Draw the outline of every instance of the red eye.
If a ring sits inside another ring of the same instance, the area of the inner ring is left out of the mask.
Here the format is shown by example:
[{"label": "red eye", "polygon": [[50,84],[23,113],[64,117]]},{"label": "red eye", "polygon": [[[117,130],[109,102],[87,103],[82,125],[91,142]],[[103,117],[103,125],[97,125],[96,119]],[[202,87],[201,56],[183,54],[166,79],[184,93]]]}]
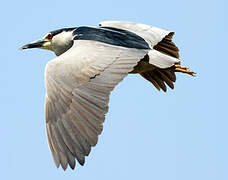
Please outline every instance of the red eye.
[{"label": "red eye", "polygon": [[53,36],[51,33],[49,34],[48,34],[47,38],[51,40]]}]

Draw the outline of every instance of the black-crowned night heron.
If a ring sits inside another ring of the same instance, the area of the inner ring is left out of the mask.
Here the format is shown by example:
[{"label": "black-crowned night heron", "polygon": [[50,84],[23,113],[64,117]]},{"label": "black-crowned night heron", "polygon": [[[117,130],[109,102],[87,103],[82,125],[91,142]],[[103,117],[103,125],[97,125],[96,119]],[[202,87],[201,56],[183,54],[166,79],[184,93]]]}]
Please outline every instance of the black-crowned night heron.
[{"label": "black-crowned night heron", "polygon": [[62,169],[66,170],[68,163],[73,170],[75,167],[75,157],[81,165],[84,165],[85,157],[89,155],[92,146],[96,146],[98,139],[98,135],[102,133],[103,124],[108,108],[109,95],[115,86],[126,76],[130,73],[137,73],[149,81],[159,90],[166,91],[166,85],[173,89],[174,87],[173,83],[176,79],[175,72],[181,72],[193,75],[194,73],[185,67],[181,67],[179,58],[178,49],[172,41],[173,32],[150,26],[136,23],[113,21],[101,22],[99,27],[84,27],[67,28],[56,30],[49,33],[41,40],[23,46],[22,49],[35,48],[40,48],[54,51],[58,57],[47,63],[45,72],[46,92],[46,106],[45,104],[47,138],[54,161],[58,168],[61,163]]}]

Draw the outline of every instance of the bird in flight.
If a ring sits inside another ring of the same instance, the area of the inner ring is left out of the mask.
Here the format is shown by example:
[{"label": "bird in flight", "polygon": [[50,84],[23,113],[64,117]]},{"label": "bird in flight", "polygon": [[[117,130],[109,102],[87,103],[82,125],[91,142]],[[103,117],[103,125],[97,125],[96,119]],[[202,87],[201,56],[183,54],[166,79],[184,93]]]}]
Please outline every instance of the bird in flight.
[{"label": "bird in flight", "polygon": [[46,87],[45,108],[46,127],[48,143],[55,163],[58,168],[60,164],[65,171],[68,165],[74,170],[77,161],[80,165],[84,165],[85,161],[85,156],[89,155],[92,146],[96,145],[103,128],[103,124],[108,108],[109,97],[110,93],[121,80],[130,73],[135,74],[139,74],[154,85],[159,90],[166,91],[168,86],[173,90],[176,79],[175,73],[178,72],[194,75],[194,72],[180,65],[179,54],[179,50],[172,40],[173,32],[147,25],[135,23],[118,21],[106,21],[100,23],[98,27],[91,27],[85,26],[59,29],[48,33],[42,39],[24,46],[20,49],[40,48],[53,51],[57,57],[47,63],[45,70],[45,83]]}]

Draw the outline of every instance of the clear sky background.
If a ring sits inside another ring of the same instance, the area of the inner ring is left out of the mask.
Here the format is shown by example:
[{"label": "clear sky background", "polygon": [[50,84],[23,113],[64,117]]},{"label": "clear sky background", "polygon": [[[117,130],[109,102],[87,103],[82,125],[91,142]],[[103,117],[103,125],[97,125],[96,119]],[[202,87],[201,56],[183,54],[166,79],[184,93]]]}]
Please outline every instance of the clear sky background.
[{"label": "clear sky background", "polygon": [[[227,55],[228,47],[227,1],[217,0],[193,0],[189,1],[179,0],[165,1],[141,0],[135,1],[131,0],[63,1],[42,0],[34,1],[16,0],[1,1],[0,12],[1,27],[0,80],[0,105],[1,117],[0,136],[1,140],[0,157],[0,179],[44,180],[48,179],[61,180],[81,180],[85,179],[104,180],[128,179],[135,180],[141,179],[170,180],[228,180],[228,119],[227,115],[228,107],[228,77],[227,73],[228,63]],[[159,92],[148,82],[137,75],[130,75],[115,88],[111,95],[110,108],[105,120],[103,132],[96,147],[92,149],[90,156],[86,158],[84,167],[77,166],[75,171],[70,170],[64,171],[55,167],[46,140],[44,113],[44,98],[45,94],[44,79],[45,64],[56,56],[51,52],[40,50],[19,51],[18,48],[25,44],[40,38],[48,32],[59,28],[83,25],[96,26],[102,20],[123,20],[143,23],[171,30],[176,32],[174,40],[180,49],[182,64],[188,66],[198,74],[195,78],[178,73],[174,91],[169,89],[167,93]]]}]

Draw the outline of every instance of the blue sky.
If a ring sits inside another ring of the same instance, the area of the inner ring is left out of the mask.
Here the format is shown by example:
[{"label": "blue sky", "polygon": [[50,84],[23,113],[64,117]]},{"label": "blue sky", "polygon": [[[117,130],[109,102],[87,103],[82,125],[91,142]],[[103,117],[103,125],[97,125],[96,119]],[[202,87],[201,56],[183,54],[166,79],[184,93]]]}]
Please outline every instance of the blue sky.
[{"label": "blue sky", "polygon": [[[128,0],[96,1],[54,1],[50,0],[28,1],[23,0],[19,1],[8,0],[1,2],[0,12],[1,26],[1,64],[0,77],[1,89],[0,97],[1,121],[0,132],[1,140],[0,159],[1,179],[31,179],[35,180],[52,179],[58,180],[67,179],[87,179],[112,180],[121,179],[192,180],[216,180],[228,180],[228,132],[227,103],[228,99],[227,70],[228,65],[227,54],[227,12],[228,3],[224,0],[202,0],[180,1],[182,0],[162,1],[143,0],[137,1]],[[51,52],[40,50],[18,51],[19,47],[27,43],[38,39],[48,32],[59,28],[83,25],[95,25],[104,20],[123,20],[143,23],[171,30],[176,32],[174,40],[180,49],[182,63],[198,73],[195,78],[178,73],[174,91],[169,89],[167,93],[159,92],[148,82],[136,75],[130,75],[114,89],[111,95],[110,108],[104,124],[104,129],[97,145],[86,159],[85,167],[77,166],[75,171],[70,170],[64,171],[55,167],[46,141],[44,113],[44,97],[45,93],[44,80],[44,69],[47,62],[56,56]]]}]

